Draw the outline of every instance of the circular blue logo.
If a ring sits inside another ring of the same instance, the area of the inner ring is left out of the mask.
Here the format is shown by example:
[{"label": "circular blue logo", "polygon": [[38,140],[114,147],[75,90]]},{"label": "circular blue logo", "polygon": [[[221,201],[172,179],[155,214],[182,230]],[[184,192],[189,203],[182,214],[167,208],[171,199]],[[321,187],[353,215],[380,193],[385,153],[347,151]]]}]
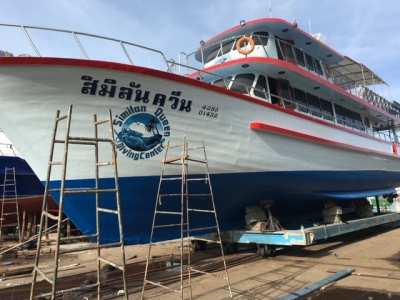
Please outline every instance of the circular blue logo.
[{"label": "circular blue logo", "polygon": [[169,123],[164,114],[162,109],[158,108],[153,114],[146,111],[146,106],[137,106],[135,107],[129,106],[125,111],[115,117],[113,123],[116,128],[117,140],[117,149],[125,155],[136,160],[150,158],[162,152],[164,148],[165,137],[170,135],[169,127]]}]

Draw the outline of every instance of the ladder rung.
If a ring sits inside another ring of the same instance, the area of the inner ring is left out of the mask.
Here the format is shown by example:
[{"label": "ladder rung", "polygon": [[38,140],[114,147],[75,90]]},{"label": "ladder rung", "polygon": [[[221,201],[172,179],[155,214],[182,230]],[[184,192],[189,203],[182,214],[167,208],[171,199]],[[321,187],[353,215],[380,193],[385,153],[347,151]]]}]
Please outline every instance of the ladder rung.
[{"label": "ladder rung", "polygon": [[45,272],[43,272],[36,266],[34,266],[34,270],[36,270],[38,274],[39,273],[42,277],[42,278],[52,285],[53,285],[53,279],[52,281],[49,277],[48,278],[46,274],[43,273]]},{"label": "ladder rung", "polygon": [[112,266],[115,268],[116,268],[122,271],[124,270],[124,267],[113,262],[109,260],[102,257],[98,257],[98,261],[99,260],[104,263]]},{"label": "ladder rung", "polygon": [[49,161],[49,165],[64,165],[64,163],[60,161]]},{"label": "ladder rung", "polygon": [[[210,276],[217,278],[218,278],[222,277],[217,275],[218,274],[212,274],[214,273],[207,272],[200,270],[192,268],[189,269],[193,272],[202,274]],[[224,275],[223,277],[225,277]]]},{"label": "ladder rung", "polygon": [[3,216],[16,215],[18,215],[17,212],[11,212],[7,213],[3,213]]},{"label": "ladder rung", "polygon": [[[67,188],[69,189],[64,189],[64,193],[67,194],[71,194],[90,193],[98,193],[113,192],[117,192],[118,190],[114,188],[115,189],[105,189],[87,188]],[[55,188],[57,189],[49,189],[49,192],[61,192],[61,189],[59,188]]]},{"label": "ladder rung", "polygon": [[170,194],[160,194],[159,197],[175,197],[184,195],[188,195],[186,194],[177,193],[174,193]]},{"label": "ladder rung", "polygon": [[188,161],[199,163],[203,164],[207,164],[207,161],[196,159],[191,158],[187,158]]},{"label": "ladder rung", "polygon": [[200,146],[196,147],[188,147],[187,149],[188,151],[193,150],[205,149],[205,147],[203,146]]},{"label": "ladder rung", "polygon": [[96,209],[100,212],[107,213],[118,214],[118,211],[116,210],[104,208],[99,207],[99,208]]},{"label": "ladder rung", "polygon": [[178,215],[182,215],[182,214],[181,212],[167,211],[156,211],[157,214],[163,214]]},{"label": "ladder rung", "polygon": [[97,121],[96,120],[95,125],[99,125],[103,124],[108,123],[111,121],[109,120],[99,120],[101,121]]},{"label": "ladder rung", "polygon": [[145,282],[146,283],[156,286],[166,289],[170,291],[172,291],[176,293],[180,293],[180,291],[178,290],[173,289],[160,283],[157,283],[146,279]]},{"label": "ladder rung", "polygon": [[[157,228],[162,228],[177,227],[182,226],[182,225],[180,222],[179,224],[174,224],[160,225],[156,225],[152,228],[159,229]],[[183,226],[186,226],[187,224],[188,223],[184,223]]]},{"label": "ladder rung", "polygon": [[0,203],[3,203],[3,205],[16,205],[19,203],[14,199],[15,200],[8,199],[10,200],[4,200],[0,201]]},{"label": "ladder rung", "polygon": [[63,115],[65,116],[58,117],[56,121],[58,122],[64,120],[68,118],[68,115]]},{"label": "ladder rung", "polygon": [[213,229],[217,229],[217,226],[211,226],[207,227],[202,227],[189,229],[189,231],[199,231]]},{"label": "ladder rung", "polygon": [[[165,181],[182,180],[182,177],[165,177],[167,178],[163,178],[160,180]],[[203,177],[205,178],[188,178],[185,180],[190,181],[207,181],[207,177]]]},{"label": "ladder rung", "polygon": [[188,178],[187,181],[208,181],[208,178],[206,177],[202,178]]},{"label": "ladder rung", "polygon": [[52,214],[48,213],[50,212],[43,211],[42,214],[53,220],[57,221],[58,220],[58,216],[56,216]]},{"label": "ladder rung", "polygon": [[189,194],[187,195],[191,197],[192,196],[196,197],[196,196],[200,197],[211,196],[211,194],[209,193],[205,193],[207,194]]},{"label": "ladder rung", "polygon": [[114,165],[113,162],[99,162],[95,164],[98,166],[107,166]]},{"label": "ladder rung", "polygon": [[71,240],[84,238],[88,238],[97,237],[97,234],[92,234],[88,235],[84,235],[76,236],[60,237],[60,240],[64,241],[67,240]]},{"label": "ladder rung", "polygon": [[178,144],[176,145],[171,145],[167,148],[169,149],[180,148],[184,146],[183,144]]},{"label": "ladder rung", "polygon": [[69,141],[72,142],[92,142],[96,143],[103,142],[109,143],[113,143],[115,142],[111,139],[107,138],[102,138],[84,137],[69,137]]},{"label": "ladder rung", "polygon": [[215,210],[210,210],[194,209],[190,209],[189,207],[188,211],[196,212],[207,213],[215,213]]},{"label": "ladder rung", "polygon": [[123,244],[120,242],[115,242],[113,243],[102,244],[98,247],[103,248],[108,248],[113,247],[120,246]]},{"label": "ladder rung", "polygon": [[164,164],[167,164],[175,162],[182,160],[182,157],[174,157],[176,158],[172,158],[164,160],[163,161]]},{"label": "ladder rung", "polygon": [[[11,227],[15,227],[19,225],[18,223],[13,223],[9,224],[3,224],[2,227],[6,228]],[[5,220],[5,218],[2,219]]]},{"label": "ladder rung", "polygon": [[182,177],[167,177],[165,178],[161,178],[162,181],[167,181],[178,180],[182,180]]}]

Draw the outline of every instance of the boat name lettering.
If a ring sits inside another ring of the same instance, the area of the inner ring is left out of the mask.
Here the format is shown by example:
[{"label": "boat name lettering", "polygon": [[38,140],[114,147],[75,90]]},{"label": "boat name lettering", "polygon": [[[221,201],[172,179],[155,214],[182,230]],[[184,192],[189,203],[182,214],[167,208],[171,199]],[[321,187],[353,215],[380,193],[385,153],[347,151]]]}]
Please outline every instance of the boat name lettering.
[{"label": "boat name lettering", "polygon": [[148,103],[161,107],[169,106],[171,109],[183,112],[191,112],[192,100],[181,99],[182,91],[171,91],[170,95],[168,96],[162,93],[155,93],[151,91],[141,89],[141,83],[130,82],[128,87],[124,86],[117,86],[117,80],[107,78],[103,80],[103,83],[89,75],[84,75],[80,77],[83,82],[81,90],[81,93],[86,95],[99,96],[113,98],[117,97],[122,100]]},{"label": "boat name lettering", "polygon": [[156,156],[164,150],[165,139],[170,136],[170,125],[163,109],[159,107],[153,112],[147,111],[147,106],[129,106],[122,112],[114,117],[113,122],[117,136],[117,149],[126,156],[135,160],[142,160],[151,158]]}]

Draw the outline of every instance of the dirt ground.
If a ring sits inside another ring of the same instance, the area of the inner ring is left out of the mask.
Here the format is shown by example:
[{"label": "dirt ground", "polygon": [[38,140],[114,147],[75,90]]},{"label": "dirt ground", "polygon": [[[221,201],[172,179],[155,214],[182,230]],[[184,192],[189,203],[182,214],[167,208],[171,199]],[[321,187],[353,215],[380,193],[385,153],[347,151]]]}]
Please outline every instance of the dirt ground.
[{"label": "dirt ground", "polygon": [[[400,299],[400,227],[387,227],[379,227],[333,239],[324,243],[304,248],[289,248],[279,250],[276,256],[269,258],[260,258],[251,247],[241,247],[238,252],[227,256],[228,270],[234,299],[277,299],[346,268],[351,267],[355,269],[352,275],[338,281],[313,294],[307,296],[303,299],[338,299],[342,300],[365,299]],[[216,248],[194,253],[194,267],[203,270],[208,270],[218,276],[198,275],[192,278],[192,287],[193,299],[228,299],[228,293],[223,276],[221,261]],[[34,258],[33,251],[20,252],[18,259],[3,258],[0,263],[0,299],[28,299],[31,277],[30,273],[12,274],[13,270],[27,268]],[[96,255],[95,249],[83,252],[63,255],[60,270],[60,288],[68,288],[96,281]],[[152,254],[156,261],[151,266],[150,279],[159,282],[166,282],[170,288],[179,288],[179,268],[175,264],[180,249],[178,243],[168,243],[156,247]],[[130,246],[126,248],[129,299],[140,299],[147,246]],[[119,270],[109,270],[102,275],[104,286],[103,299],[123,299],[117,295],[122,286]],[[146,299],[178,299],[179,295],[164,289],[147,286],[145,294]],[[94,293],[86,291],[67,295],[59,299],[94,299]],[[51,271],[52,261],[52,253],[48,253],[41,261],[45,271]],[[105,249],[103,255],[118,262],[119,249]],[[38,286],[38,293],[45,291],[49,286],[42,282]],[[189,296],[187,288],[185,296]]]}]

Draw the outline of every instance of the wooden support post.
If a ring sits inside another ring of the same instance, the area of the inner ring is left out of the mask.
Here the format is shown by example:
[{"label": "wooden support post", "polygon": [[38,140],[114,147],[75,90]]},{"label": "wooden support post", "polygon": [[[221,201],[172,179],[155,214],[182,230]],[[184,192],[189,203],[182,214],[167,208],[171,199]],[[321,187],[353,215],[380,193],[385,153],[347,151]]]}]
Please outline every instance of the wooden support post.
[{"label": "wooden support post", "polygon": [[377,210],[377,211],[378,216],[381,212],[380,207],[379,198],[377,195],[375,198]]},{"label": "wooden support post", "polygon": [[21,239],[20,242],[24,241],[25,236],[26,224],[26,212],[27,211],[23,210],[22,222],[22,226],[20,230],[21,230],[20,235]]},{"label": "wooden support post", "polygon": [[26,238],[28,238],[28,239],[33,235],[32,232],[32,216],[30,213],[28,216],[27,230],[27,234]]},{"label": "wooden support post", "polygon": [[37,217],[35,213],[33,216],[33,235],[36,235],[37,233]]},{"label": "wooden support post", "polygon": [[66,236],[69,237],[71,236],[71,225],[69,221],[67,221],[66,225],[67,227],[66,232]]}]

